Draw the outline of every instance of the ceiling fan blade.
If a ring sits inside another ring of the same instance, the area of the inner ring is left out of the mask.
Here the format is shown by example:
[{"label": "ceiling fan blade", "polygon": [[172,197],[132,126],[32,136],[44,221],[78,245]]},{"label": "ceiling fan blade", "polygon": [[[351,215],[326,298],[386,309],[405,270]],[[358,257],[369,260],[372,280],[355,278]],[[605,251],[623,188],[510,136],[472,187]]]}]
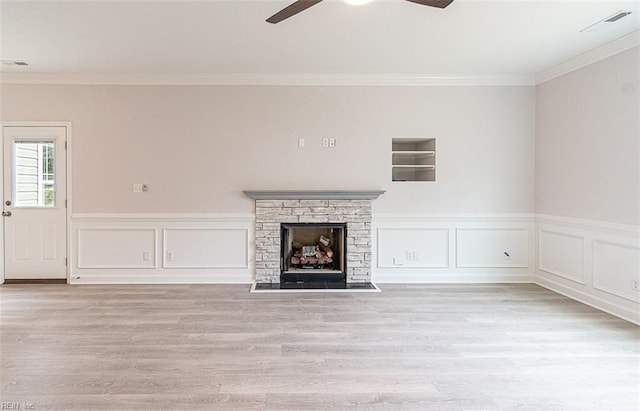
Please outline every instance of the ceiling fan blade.
[{"label": "ceiling fan blade", "polygon": [[275,24],[292,16],[299,13],[316,4],[323,0],[298,0],[267,19],[266,21],[270,23]]},{"label": "ceiling fan blade", "polygon": [[408,1],[419,4],[434,7],[440,8],[444,8],[446,7],[454,1],[452,0],[406,0]]}]

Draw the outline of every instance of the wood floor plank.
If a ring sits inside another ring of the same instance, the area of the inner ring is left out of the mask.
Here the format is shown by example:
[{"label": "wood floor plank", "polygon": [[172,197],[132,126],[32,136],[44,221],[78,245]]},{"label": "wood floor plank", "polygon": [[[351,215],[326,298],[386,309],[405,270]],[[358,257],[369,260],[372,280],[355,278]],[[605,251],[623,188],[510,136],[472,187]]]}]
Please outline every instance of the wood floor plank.
[{"label": "wood floor plank", "polygon": [[0,286],[0,401],[33,404],[36,410],[317,410],[321,409],[404,410],[614,410],[640,410],[640,327],[534,285],[521,284],[447,285],[382,285],[382,293],[303,294],[299,293],[251,294],[245,285],[131,285],[71,286],[55,284],[13,284]]}]

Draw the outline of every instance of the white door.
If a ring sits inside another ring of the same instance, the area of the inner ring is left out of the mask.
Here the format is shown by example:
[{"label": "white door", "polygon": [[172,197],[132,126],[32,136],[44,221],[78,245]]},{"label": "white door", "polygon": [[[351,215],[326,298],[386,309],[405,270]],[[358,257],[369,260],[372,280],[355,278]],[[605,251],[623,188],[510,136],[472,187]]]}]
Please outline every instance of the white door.
[{"label": "white door", "polygon": [[3,131],[3,185],[4,267],[4,279],[66,279],[67,234],[66,232],[66,127],[22,127],[4,126]]}]

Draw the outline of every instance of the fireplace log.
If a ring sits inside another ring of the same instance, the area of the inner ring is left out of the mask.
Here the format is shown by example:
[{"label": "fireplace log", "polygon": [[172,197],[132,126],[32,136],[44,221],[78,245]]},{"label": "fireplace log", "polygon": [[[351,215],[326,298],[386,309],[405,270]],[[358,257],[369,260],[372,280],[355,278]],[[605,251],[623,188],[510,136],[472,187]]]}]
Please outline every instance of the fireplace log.
[{"label": "fireplace log", "polygon": [[334,253],[331,247],[323,245],[324,244],[319,244],[320,249],[329,257],[333,257]]},{"label": "fireplace log", "polygon": [[292,252],[289,261],[292,266],[306,266],[310,265],[315,266],[317,265],[324,266],[333,262],[334,253],[330,245],[326,245],[319,242],[319,243],[313,246],[306,246],[297,241],[292,241]]},{"label": "fireplace log", "polygon": [[323,257],[318,258],[318,263],[321,264],[328,264],[332,262],[332,259],[325,254],[325,255],[321,256]]}]

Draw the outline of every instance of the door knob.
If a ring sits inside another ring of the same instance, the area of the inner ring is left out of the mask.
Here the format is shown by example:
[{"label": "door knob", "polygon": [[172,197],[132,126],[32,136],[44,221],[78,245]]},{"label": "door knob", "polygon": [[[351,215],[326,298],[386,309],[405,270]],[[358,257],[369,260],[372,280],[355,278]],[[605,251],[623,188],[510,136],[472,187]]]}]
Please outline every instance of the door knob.
[{"label": "door knob", "polygon": [[3,216],[8,217],[12,215],[11,211],[3,211],[2,214]]},{"label": "door knob", "polygon": [[11,206],[12,202],[9,200],[8,200],[4,203],[8,206]]}]

